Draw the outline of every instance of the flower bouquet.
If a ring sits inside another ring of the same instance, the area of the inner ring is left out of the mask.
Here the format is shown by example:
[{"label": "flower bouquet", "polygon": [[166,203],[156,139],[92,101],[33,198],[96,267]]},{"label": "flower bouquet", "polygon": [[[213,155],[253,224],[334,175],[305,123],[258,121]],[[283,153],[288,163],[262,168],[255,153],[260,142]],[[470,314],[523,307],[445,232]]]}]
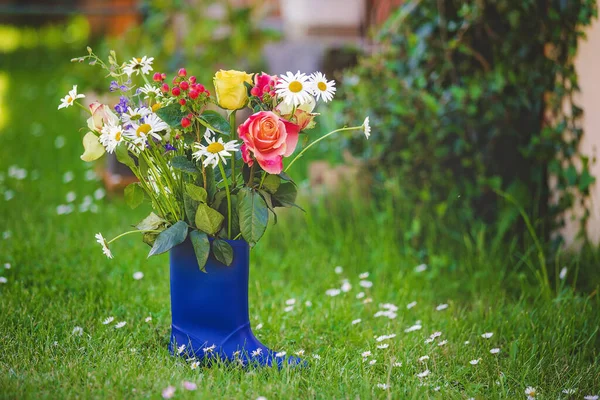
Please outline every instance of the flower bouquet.
[{"label": "flower bouquet", "polygon": [[[80,104],[76,85],[62,100],[59,109],[76,104],[89,114],[81,159],[92,162],[106,153],[115,153],[118,160],[130,168],[139,181],[125,188],[125,200],[133,209],[148,199],[154,211],[132,229],[108,241],[99,233],[95,236],[108,259],[113,257],[109,244],[126,235],[139,233],[150,247],[149,256],[170,252],[172,327],[170,351],[200,359],[218,357],[243,363],[254,362],[264,365],[280,365],[299,362],[267,349],[253,335],[250,328],[247,303],[249,251],[263,236],[271,215],[276,219],[276,208],[296,206],[297,185],[286,172],[303,153],[321,140],[337,132],[359,130],[368,138],[370,131],[368,118],[359,126],[337,129],[311,141],[284,166],[284,159],[292,156],[302,135],[315,126],[317,114],[313,112],[317,101],[330,101],[336,92],[335,84],[319,72],[308,75],[298,72],[275,77],[265,73],[249,74],[239,71],[218,71],[214,77],[214,95],[183,68],[169,81],[165,73],[152,72],[153,57],[133,58],[130,62],[118,63],[116,53],[111,51],[106,64],[88,47],[88,55],[71,60],[102,66],[111,80],[110,90],[121,95],[114,108],[93,101],[88,108]],[[236,127],[236,111],[249,107],[251,116]]]}]

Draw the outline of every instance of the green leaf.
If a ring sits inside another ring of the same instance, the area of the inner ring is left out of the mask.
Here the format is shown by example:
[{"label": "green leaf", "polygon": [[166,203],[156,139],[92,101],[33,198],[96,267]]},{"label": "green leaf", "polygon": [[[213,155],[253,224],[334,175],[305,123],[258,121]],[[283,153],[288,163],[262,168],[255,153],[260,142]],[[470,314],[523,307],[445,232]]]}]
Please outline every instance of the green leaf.
[{"label": "green leaf", "polygon": [[233,260],[233,250],[230,244],[225,241],[221,239],[215,239],[212,244],[212,250],[215,257],[219,261],[227,266],[230,266]]},{"label": "green leaf", "polygon": [[154,213],[152,211],[145,219],[135,226],[139,230],[157,230],[164,225],[168,222]]},{"label": "green leaf", "polygon": [[188,229],[188,225],[183,221],[178,221],[173,225],[160,233],[157,237],[152,248],[149,253],[148,257],[166,252],[175,246],[183,242],[187,236]]},{"label": "green leaf", "polygon": [[144,191],[141,187],[139,183],[135,182],[137,183],[132,183],[127,186],[124,191],[124,196],[127,203],[130,208],[134,209],[138,207],[143,201],[144,197]]},{"label": "green leaf", "polygon": [[203,188],[190,183],[186,183],[185,186],[186,192],[189,196],[191,198],[196,201],[206,203],[207,199],[207,193],[205,189]]},{"label": "green leaf", "polygon": [[183,196],[184,204],[184,210],[187,218],[190,225],[194,225],[195,227],[195,219],[196,211],[200,203],[200,202],[197,201],[193,199],[186,193],[185,192]]},{"label": "green leaf", "polygon": [[252,246],[254,246],[262,236],[266,229],[268,221],[268,208],[263,198],[256,192],[249,188],[245,187],[240,190],[238,194],[239,204],[239,220],[241,233],[245,240]]},{"label": "green leaf", "polygon": [[595,181],[595,177],[590,174],[588,169],[584,169],[582,172],[580,177],[579,188],[582,192],[586,192],[588,190],[589,186],[593,184]]},{"label": "green leaf", "polygon": [[211,110],[205,110],[199,117],[202,124],[206,127],[216,132],[221,133],[225,135],[229,135],[231,129],[230,125],[226,119],[222,115],[215,111]]},{"label": "green leaf", "polygon": [[279,187],[281,183],[281,178],[278,176],[269,174],[264,180],[262,185],[268,192],[272,193],[276,193],[276,192]]},{"label": "green leaf", "polygon": [[178,103],[174,103],[158,109],[156,112],[157,115],[172,128],[177,128],[181,127],[181,119],[187,114],[181,111],[181,107]]},{"label": "green leaf", "polygon": [[147,162],[144,157],[139,157],[138,160],[138,165],[140,172],[140,174],[144,177],[148,176],[148,170],[149,168]]},{"label": "green leaf", "polygon": [[118,161],[124,164],[130,168],[131,170],[135,170],[137,168],[133,159],[129,154],[127,147],[123,144],[120,145],[115,148],[115,154]]},{"label": "green leaf", "polygon": [[190,238],[198,264],[199,268],[202,270],[204,270],[210,251],[210,243],[208,237],[206,233],[195,230],[190,231]]},{"label": "green leaf", "polygon": [[197,228],[202,231],[208,234],[213,235],[219,230],[224,219],[223,215],[218,212],[207,205],[201,202],[198,207],[195,217],[195,223]]},{"label": "green leaf", "polygon": [[170,162],[173,168],[190,174],[198,174],[199,172],[194,163],[181,154],[172,158]]},{"label": "green leaf", "polygon": [[277,190],[273,195],[273,198],[278,201],[281,205],[285,207],[289,207],[294,206],[297,194],[297,188],[292,182],[286,182],[281,184]]}]

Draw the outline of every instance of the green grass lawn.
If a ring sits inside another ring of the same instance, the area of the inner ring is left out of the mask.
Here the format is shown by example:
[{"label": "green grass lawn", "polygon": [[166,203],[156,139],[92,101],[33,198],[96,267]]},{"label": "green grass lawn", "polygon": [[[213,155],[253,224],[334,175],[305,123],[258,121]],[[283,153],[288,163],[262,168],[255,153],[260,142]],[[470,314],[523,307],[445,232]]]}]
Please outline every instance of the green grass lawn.
[{"label": "green grass lawn", "polygon": [[[534,276],[537,267],[534,256],[513,253],[508,246],[494,249],[466,232],[457,240],[440,231],[429,231],[421,248],[414,248],[405,233],[412,222],[408,207],[398,204],[383,205],[380,211],[355,203],[307,204],[307,215],[293,209],[281,215],[280,220],[252,252],[250,284],[250,316],[256,334],[267,346],[290,353],[303,352],[311,366],[303,369],[244,369],[232,366],[192,369],[187,361],[171,357],[167,350],[170,328],[168,256],[145,259],[149,248],[131,235],[111,246],[115,259],[106,260],[93,237],[98,231],[110,238],[142,219],[150,210],[148,205],[130,211],[121,198],[101,197],[101,183],[93,179],[92,167],[79,160],[82,118],[75,109],[56,111],[59,100],[73,83],[68,60],[72,55],[65,55],[63,65],[46,61],[22,65],[15,56],[0,64],[0,74],[10,79],[0,99],[7,122],[0,130],[0,274],[6,281],[0,284],[0,398],[160,398],[162,390],[171,385],[177,389],[174,398],[207,398],[276,399],[321,398],[465,399],[526,398],[525,389],[532,385],[542,399],[579,399],[600,393],[599,333],[600,306],[596,293],[575,293],[572,289],[578,268],[576,259],[562,258],[550,269],[568,268],[567,276],[548,297]],[[58,215],[57,206],[74,204],[74,212]],[[197,391],[185,391],[183,381],[196,382]],[[98,212],[79,212],[82,202]],[[142,280],[132,278],[138,270],[145,274]],[[346,289],[331,297],[328,289]],[[103,321],[111,315],[116,320],[104,326]],[[127,324],[118,330],[114,325],[122,320]],[[387,315],[375,316],[387,306]],[[396,336],[378,341],[383,334]],[[363,288],[361,280],[373,283]],[[425,260],[426,269],[416,267]]]}]

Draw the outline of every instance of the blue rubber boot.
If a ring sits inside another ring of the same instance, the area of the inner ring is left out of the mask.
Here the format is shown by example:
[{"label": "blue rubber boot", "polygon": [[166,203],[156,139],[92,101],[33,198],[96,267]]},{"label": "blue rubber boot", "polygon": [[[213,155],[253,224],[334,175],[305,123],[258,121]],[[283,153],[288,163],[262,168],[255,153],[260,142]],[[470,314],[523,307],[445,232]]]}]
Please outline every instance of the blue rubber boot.
[{"label": "blue rubber boot", "polygon": [[278,366],[293,365],[301,363],[300,359],[293,357],[277,356],[277,353],[264,346],[254,335],[250,326],[248,305],[249,247],[244,240],[226,241],[232,246],[234,254],[232,265],[228,267],[210,257],[203,272],[199,269],[191,242],[189,238],[181,244],[170,250],[170,278],[172,321],[172,330],[169,349],[173,355],[194,357],[199,361],[213,361],[217,359],[233,362],[243,365]]}]

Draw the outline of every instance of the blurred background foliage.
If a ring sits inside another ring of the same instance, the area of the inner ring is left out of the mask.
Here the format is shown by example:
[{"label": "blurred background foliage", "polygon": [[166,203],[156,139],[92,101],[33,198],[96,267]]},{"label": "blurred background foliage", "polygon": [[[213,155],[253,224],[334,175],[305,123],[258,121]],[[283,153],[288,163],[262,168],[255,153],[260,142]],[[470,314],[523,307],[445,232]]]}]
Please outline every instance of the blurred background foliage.
[{"label": "blurred background foliage", "polygon": [[[567,1],[471,1],[439,0],[428,2],[409,2],[398,9],[376,34],[374,51],[361,58],[359,65],[345,74],[343,90],[338,105],[340,121],[355,120],[366,114],[371,116],[373,134],[368,143],[358,138],[344,139],[342,145],[366,164],[374,178],[373,193],[396,191],[399,206],[413,208],[415,225],[411,231],[418,237],[421,233],[419,220],[431,214],[451,231],[459,231],[465,226],[484,223],[497,239],[523,233],[525,227],[515,204],[496,192],[502,191],[523,208],[534,223],[536,234],[546,239],[563,223],[564,213],[578,201],[583,207],[594,179],[588,169],[591,160],[577,152],[583,132],[580,125],[582,110],[572,98],[579,88],[573,61],[583,30],[597,15],[596,2],[589,0]],[[589,214],[587,209],[581,220],[582,228]],[[555,180],[555,188],[550,187],[551,177]]]}]

